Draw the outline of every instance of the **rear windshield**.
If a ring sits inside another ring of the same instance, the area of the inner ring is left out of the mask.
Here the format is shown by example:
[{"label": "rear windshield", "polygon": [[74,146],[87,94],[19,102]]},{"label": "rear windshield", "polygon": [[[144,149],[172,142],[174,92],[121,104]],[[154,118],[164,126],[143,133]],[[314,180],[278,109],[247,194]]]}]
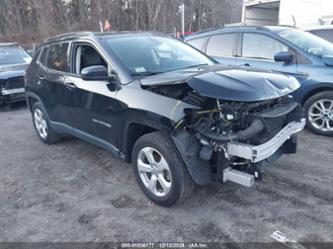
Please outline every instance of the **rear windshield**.
[{"label": "rear windshield", "polygon": [[30,63],[31,59],[31,56],[22,48],[18,46],[0,46],[0,65],[20,64],[23,64]]}]

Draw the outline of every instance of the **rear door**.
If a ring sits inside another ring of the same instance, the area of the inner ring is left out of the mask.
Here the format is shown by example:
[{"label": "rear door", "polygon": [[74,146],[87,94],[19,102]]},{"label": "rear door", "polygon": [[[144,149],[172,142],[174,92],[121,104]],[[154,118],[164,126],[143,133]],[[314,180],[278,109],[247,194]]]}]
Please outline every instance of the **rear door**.
[{"label": "rear door", "polygon": [[229,65],[235,65],[236,61],[235,54],[236,54],[237,46],[238,34],[236,33],[226,33],[224,34],[212,35],[209,39],[206,46],[205,50],[206,54],[213,58],[217,61],[222,64]]},{"label": "rear door", "polygon": [[[247,67],[254,67],[268,70],[272,70],[292,74],[297,74],[296,52],[280,41],[270,36],[260,33],[246,32],[242,34],[240,41],[240,48],[237,55],[236,65],[239,65]],[[290,51],[294,56],[293,62],[288,63],[274,61],[274,55],[278,52],[282,51]]]},{"label": "rear door", "polygon": [[58,122],[70,125],[70,111],[72,107],[72,95],[71,88],[67,86],[65,82],[66,76],[69,72],[69,42],[62,42],[60,43],[53,44],[44,48],[38,62],[40,66],[40,70],[36,84],[36,89],[43,103],[47,110],[49,117],[52,121]]}]

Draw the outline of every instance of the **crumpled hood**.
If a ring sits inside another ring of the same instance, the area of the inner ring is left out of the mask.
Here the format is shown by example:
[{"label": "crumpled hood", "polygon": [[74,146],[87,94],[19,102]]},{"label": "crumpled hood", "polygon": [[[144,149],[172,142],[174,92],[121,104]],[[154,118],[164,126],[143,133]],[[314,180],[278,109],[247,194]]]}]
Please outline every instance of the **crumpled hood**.
[{"label": "crumpled hood", "polygon": [[28,66],[28,64],[20,64],[12,65],[8,64],[10,65],[0,65],[0,79],[6,79],[10,78],[23,76]]},{"label": "crumpled hood", "polygon": [[289,94],[300,87],[299,83],[294,77],[269,71],[264,71],[256,69],[247,69],[239,67],[227,67],[219,65],[214,65],[195,69],[183,70],[166,73],[147,77],[141,80],[141,84],[144,86],[155,85],[164,85],[186,83],[203,96],[208,97],[226,100],[239,101],[258,101],[277,98]]}]

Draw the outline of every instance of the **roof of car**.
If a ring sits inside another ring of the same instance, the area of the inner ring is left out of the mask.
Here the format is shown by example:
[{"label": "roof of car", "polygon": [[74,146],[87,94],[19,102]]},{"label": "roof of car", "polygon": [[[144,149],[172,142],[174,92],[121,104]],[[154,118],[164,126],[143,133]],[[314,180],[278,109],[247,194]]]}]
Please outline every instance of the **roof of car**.
[{"label": "roof of car", "polygon": [[189,40],[202,37],[209,35],[217,34],[225,32],[239,31],[257,30],[262,31],[273,32],[277,32],[288,29],[292,29],[294,27],[286,26],[233,26],[229,27],[225,27],[221,28],[219,27],[214,29],[210,29],[199,31],[195,33],[190,36],[186,37],[185,41],[186,40]]},{"label": "roof of car", "polygon": [[112,36],[127,35],[131,36],[136,35],[140,35],[142,36],[147,35],[151,35],[166,36],[168,35],[164,33],[154,32],[144,32],[124,31],[120,31],[102,32],[98,32],[83,31],[79,32],[74,32],[62,34],[48,38],[49,39],[45,40],[44,44],[46,44],[59,41],[69,40],[77,38],[90,37],[103,37]]}]

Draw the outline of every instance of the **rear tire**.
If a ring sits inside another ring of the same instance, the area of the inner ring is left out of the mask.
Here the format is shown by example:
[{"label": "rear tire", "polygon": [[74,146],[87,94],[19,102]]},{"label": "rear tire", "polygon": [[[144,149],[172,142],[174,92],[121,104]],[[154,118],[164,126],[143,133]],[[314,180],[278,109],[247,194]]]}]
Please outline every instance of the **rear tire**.
[{"label": "rear tire", "polygon": [[306,120],[308,128],[315,133],[327,136],[333,136],[333,91],[325,91],[316,94],[309,98],[306,102],[304,106],[306,113]]},{"label": "rear tire", "polygon": [[39,138],[46,144],[53,144],[61,140],[61,136],[53,130],[51,126],[47,115],[45,110],[40,102],[37,102],[33,104],[32,110],[32,114],[33,124]]},{"label": "rear tire", "polygon": [[158,132],[154,132],[141,136],[133,147],[132,156],[132,161],[134,173],[139,186],[148,198],[157,204],[166,207],[171,206],[178,201],[185,200],[193,191],[195,186],[182,160],[179,156],[170,138]]}]

